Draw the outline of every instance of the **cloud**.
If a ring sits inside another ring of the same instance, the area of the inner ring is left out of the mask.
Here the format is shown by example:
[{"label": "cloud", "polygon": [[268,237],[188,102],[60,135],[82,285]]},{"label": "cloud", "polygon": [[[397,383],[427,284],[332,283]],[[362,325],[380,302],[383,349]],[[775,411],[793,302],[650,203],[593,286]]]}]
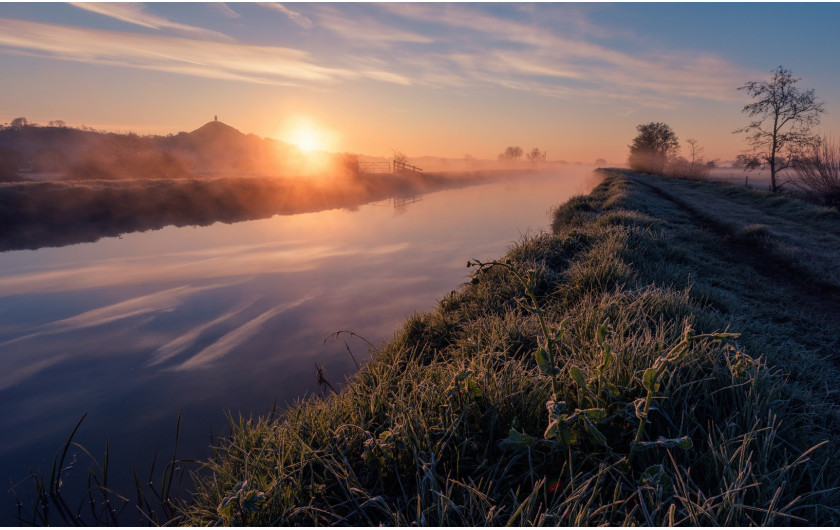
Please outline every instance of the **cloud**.
[{"label": "cloud", "polygon": [[62,354],[45,359],[14,369],[0,371],[0,391],[12,387],[40,372],[66,359],[69,356]]},{"label": "cloud", "polygon": [[[311,5],[298,9],[279,4],[264,4],[306,29],[314,28],[310,51],[299,49],[299,41],[286,40],[290,47],[234,43],[204,29],[173,22],[148,12],[141,6],[118,4],[84,4],[83,8],[143,27],[189,34],[191,38],[103,30],[0,18],[0,46],[3,51],[93,64],[153,70],[191,76],[285,86],[339,85],[347,81],[364,80],[400,85],[472,89],[496,87],[555,98],[599,103],[611,101],[621,106],[673,108],[690,99],[730,102],[738,100],[737,86],[752,72],[710,52],[660,48],[650,39],[641,39],[626,31],[608,33],[587,19],[580,9],[569,7],[398,3],[381,5]],[[292,39],[288,34],[278,34],[278,39]]]},{"label": "cloud", "polygon": [[0,297],[32,293],[80,291],[101,287],[139,285],[157,282],[170,282],[225,281],[225,285],[233,285],[266,273],[289,273],[302,272],[318,268],[324,260],[344,258],[359,259],[364,256],[401,252],[411,247],[409,243],[386,245],[363,249],[347,246],[312,244],[305,241],[291,241],[223,246],[165,254],[149,254],[133,258],[123,257],[87,263],[78,266],[20,273],[0,278]]},{"label": "cloud", "polygon": [[225,3],[222,2],[210,3],[209,6],[216,10],[220,12],[225,16],[232,19],[241,19],[240,15]]},{"label": "cloud", "polygon": [[[629,101],[655,107],[676,106],[683,98],[697,98],[718,101],[732,101],[738,98],[732,86],[737,86],[745,74],[742,67],[710,53],[681,50],[657,50],[625,51],[615,46],[607,47],[591,41],[593,35],[605,36],[603,32],[593,32],[593,25],[576,11],[567,26],[558,23],[558,10],[549,8],[520,9],[514,16],[502,16],[475,5],[408,4],[400,3],[381,6],[388,16],[399,17],[392,27],[421,24],[437,37],[430,53],[418,54],[412,50],[391,49],[392,64],[410,64],[415,82],[429,81],[428,72],[434,72],[435,82],[458,86],[469,84],[493,85],[563,98]],[[622,34],[619,38],[632,40],[632,35]]]},{"label": "cloud", "polygon": [[173,30],[181,33],[213,38],[228,41],[233,41],[233,39],[224,34],[198,27],[177,23],[156,15],[146,12],[144,4],[128,3],[93,3],[71,2],[75,7],[99,14],[131,24],[151,29],[160,30],[164,29]]},{"label": "cloud", "polygon": [[0,18],[0,45],[38,56],[97,64],[148,69],[194,76],[269,84],[299,84],[305,82],[335,83],[350,78],[357,78],[363,75],[351,69],[320,66],[307,52],[291,48],[276,46],[261,46],[174,37],[99,30]]},{"label": "cloud", "polygon": [[237,315],[254,304],[259,297],[255,297],[242,303],[213,320],[202,324],[191,329],[162,346],[158,349],[147,364],[148,366],[152,366],[162,363],[171,358],[181,353],[193,345],[203,332],[211,328],[223,323]]},{"label": "cloud", "polygon": [[291,20],[299,26],[305,29],[309,29],[313,27],[313,22],[308,18],[295,11],[292,10],[280,3],[267,2],[258,4],[281,12],[284,14]]},{"label": "cloud", "polygon": [[388,53],[388,46],[397,43],[431,44],[436,42],[437,38],[412,31],[402,29],[371,16],[350,16],[335,7],[322,7],[317,14],[318,26],[324,28],[353,45],[378,45]]},{"label": "cloud", "polygon": [[274,307],[252,319],[243,325],[227,333],[218,340],[173,369],[177,371],[182,371],[206,368],[213,362],[227,355],[241,344],[258,334],[264,324],[271,319],[308,301],[322,294],[324,290],[319,290],[294,301]]},{"label": "cloud", "polygon": [[84,312],[74,316],[42,325],[30,330],[28,334],[0,343],[1,347],[33,338],[59,334],[66,332],[95,327],[126,319],[157,313],[172,311],[181,304],[184,298],[199,292],[225,286],[220,284],[199,287],[185,286],[160,291]]}]

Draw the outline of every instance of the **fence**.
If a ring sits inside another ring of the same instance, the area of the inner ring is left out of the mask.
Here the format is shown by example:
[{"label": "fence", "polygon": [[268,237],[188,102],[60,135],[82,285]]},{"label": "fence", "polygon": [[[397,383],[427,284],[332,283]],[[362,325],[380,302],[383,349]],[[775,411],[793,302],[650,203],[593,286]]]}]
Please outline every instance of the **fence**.
[{"label": "fence", "polygon": [[359,169],[360,173],[391,173],[391,167],[390,162],[385,162],[364,162],[359,164]]},{"label": "fence", "polygon": [[393,161],[394,171],[395,174],[400,173],[418,173],[422,172],[422,168],[420,168],[402,161],[395,160]]}]

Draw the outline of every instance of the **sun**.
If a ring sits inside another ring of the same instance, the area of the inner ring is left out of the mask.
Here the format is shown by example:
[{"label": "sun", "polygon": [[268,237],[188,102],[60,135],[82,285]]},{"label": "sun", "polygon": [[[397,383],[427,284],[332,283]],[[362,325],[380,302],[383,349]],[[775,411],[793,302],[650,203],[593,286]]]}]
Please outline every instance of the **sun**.
[{"label": "sun", "polygon": [[319,151],[326,151],[330,149],[333,142],[330,131],[319,124],[309,119],[303,118],[299,118],[287,123],[281,136],[285,141],[297,147],[302,151],[309,153]]},{"label": "sun", "polygon": [[300,127],[292,131],[291,134],[290,142],[298,147],[303,151],[309,152],[321,150],[325,148],[325,141],[322,133],[314,128],[307,126],[303,127]]}]

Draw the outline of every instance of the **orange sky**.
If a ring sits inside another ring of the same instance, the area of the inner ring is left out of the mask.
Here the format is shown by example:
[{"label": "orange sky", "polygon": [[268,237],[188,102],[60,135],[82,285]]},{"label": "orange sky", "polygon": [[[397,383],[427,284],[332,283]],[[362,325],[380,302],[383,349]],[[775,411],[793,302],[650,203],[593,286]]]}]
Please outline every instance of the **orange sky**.
[{"label": "orange sky", "polygon": [[[0,65],[5,73],[0,118],[5,123],[20,115],[43,125],[52,119],[101,129],[163,134],[195,129],[215,116],[244,132],[336,150],[386,156],[398,149],[411,156],[494,158],[509,145],[546,150],[550,160],[624,162],[637,124],[660,120],[669,124],[681,139],[696,138],[709,157],[730,160],[744,147],[742,137],[731,133],[747,121],[739,111],[748,100],[736,89],[747,81],[767,78],[780,63],[803,78],[802,87],[814,88],[828,109],[821,131],[830,133],[840,130],[833,108],[840,103],[840,83],[830,55],[839,49],[832,22],[840,18],[838,4],[767,4],[759,11],[742,4],[166,4],[26,4],[0,4]],[[789,39],[765,43],[768,26],[785,19]]]}]

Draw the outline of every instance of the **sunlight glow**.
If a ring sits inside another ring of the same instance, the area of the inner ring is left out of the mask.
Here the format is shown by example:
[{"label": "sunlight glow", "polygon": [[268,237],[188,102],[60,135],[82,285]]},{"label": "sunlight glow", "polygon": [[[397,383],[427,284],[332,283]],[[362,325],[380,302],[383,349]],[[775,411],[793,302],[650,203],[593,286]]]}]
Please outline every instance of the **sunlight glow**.
[{"label": "sunlight glow", "polygon": [[307,118],[297,118],[287,123],[280,135],[280,139],[296,146],[303,151],[309,153],[317,151],[327,151],[335,147],[334,134],[315,122]]}]

